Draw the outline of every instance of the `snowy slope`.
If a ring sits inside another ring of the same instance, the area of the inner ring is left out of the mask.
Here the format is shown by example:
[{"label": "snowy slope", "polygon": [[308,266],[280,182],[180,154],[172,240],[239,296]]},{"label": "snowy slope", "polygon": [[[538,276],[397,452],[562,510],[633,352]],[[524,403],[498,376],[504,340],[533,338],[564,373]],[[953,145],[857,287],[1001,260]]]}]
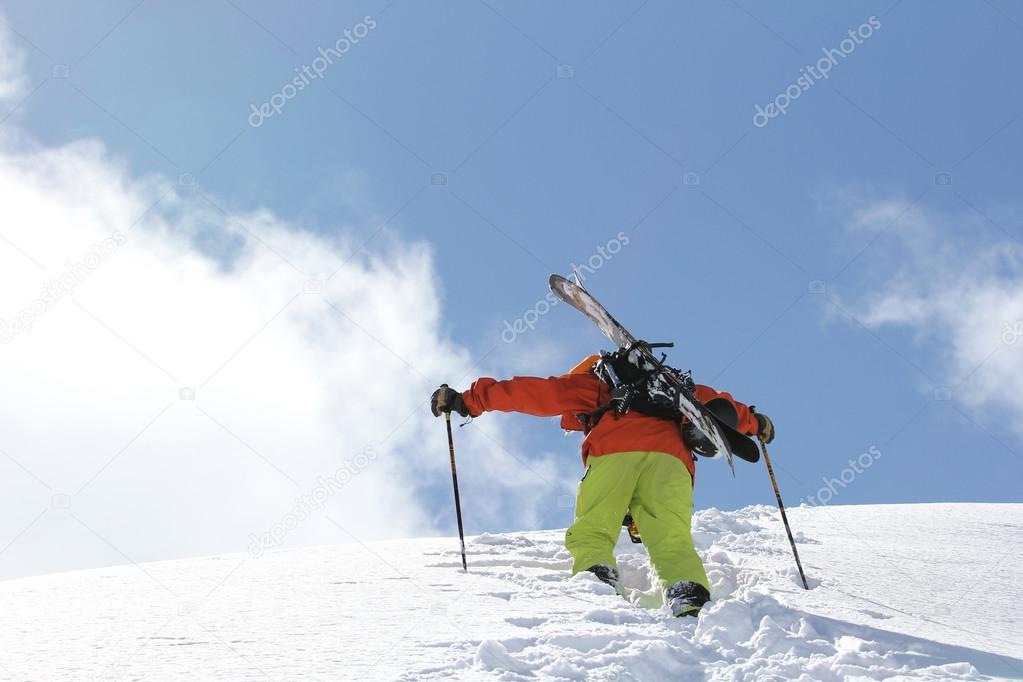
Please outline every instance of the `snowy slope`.
[{"label": "snowy slope", "polygon": [[1023,574],[1023,505],[908,505],[794,509],[791,515],[814,590],[805,593],[797,584],[789,550],[775,508],[752,507],[734,512],[702,511],[693,522],[717,600],[697,619],[672,619],[658,609],[643,551],[626,541],[619,545],[623,575],[638,606],[631,605],[588,576],[571,577],[561,530],[480,537],[470,540],[470,574],[460,573],[456,539],[425,539],[271,552],[258,559],[235,555],[76,572],[0,583],[0,674],[11,679],[179,679],[185,676],[238,679],[569,679],[610,680],[712,679],[1023,679]]}]

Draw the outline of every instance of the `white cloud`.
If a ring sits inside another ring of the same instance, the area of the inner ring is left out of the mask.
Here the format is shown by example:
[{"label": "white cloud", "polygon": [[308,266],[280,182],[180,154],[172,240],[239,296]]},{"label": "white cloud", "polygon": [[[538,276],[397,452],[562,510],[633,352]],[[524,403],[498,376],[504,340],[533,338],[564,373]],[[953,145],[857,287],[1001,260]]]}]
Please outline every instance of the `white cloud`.
[{"label": "white cloud", "polygon": [[863,271],[855,293],[847,302],[863,323],[873,328],[894,324],[913,331],[920,351],[940,360],[944,371],[940,379],[953,389],[956,398],[972,408],[1002,417],[1023,433],[1023,330],[1023,243],[1013,237],[1009,226],[967,208],[954,214],[928,211],[903,199],[863,199],[857,202],[846,197],[847,227],[877,240],[859,259]]},{"label": "white cloud", "polygon": [[[377,454],[330,502],[287,535],[287,545],[349,541],[327,516],[363,539],[452,531],[454,520],[423,492],[449,483],[444,425],[430,415],[424,400],[440,381],[466,383],[474,369],[468,351],[447,339],[430,244],[404,243],[393,233],[381,233],[370,256],[344,231],[328,236],[305,231],[264,210],[241,210],[160,177],[136,178],[95,140],[55,148],[0,145],[0,432],[0,551],[0,577],[115,563],[247,549],[250,539],[283,519],[296,505],[295,499],[369,447]],[[566,491],[558,473],[577,463],[520,454],[498,417],[458,431],[461,478],[476,495],[465,504],[474,525],[533,523]],[[304,293],[318,278],[324,280],[322,293]],[[195,388],[195,400],[179,399],[187,388]]]}]

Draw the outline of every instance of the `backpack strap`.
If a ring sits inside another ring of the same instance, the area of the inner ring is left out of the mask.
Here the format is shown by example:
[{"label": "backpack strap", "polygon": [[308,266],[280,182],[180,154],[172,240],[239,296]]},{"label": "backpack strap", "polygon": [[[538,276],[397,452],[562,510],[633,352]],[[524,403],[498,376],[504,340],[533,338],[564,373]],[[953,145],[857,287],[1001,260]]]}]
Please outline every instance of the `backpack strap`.
[{"label": "backpack strap", "polygon": [[589,434],[592,429],[596,427],[599,422],[606,412],[613,409],[613,401],[609,401],[606,405],[601,406],[590,412],[579,413],[575,415],[583,426],[584,436]]}]

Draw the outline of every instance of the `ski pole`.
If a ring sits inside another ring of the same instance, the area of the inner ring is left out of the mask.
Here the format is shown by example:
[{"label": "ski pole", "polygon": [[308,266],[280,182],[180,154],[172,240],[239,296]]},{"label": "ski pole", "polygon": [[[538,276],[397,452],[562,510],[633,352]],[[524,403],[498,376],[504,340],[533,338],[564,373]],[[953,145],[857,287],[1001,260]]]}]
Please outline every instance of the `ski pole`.
[{"label": "ski pole", "polygon": [[768,453],[765,442],[762,437],[758,438],[760,445],[776,498],[783,522],[794,556],[804,589],[809,590],[807,580],[800,559],[787,516],[778,485]]},{"label": "ski pole", "polygon": [[453,485],[455,506],[460,543],[461,543],[461,557],[463,566],[463,570],[467,571],[467,566],[465,546],[460,500],[455,459],[455,454],[451,423],[451,415],[449,410],[445,415],[446,426],[450,457],[450,461]]}]

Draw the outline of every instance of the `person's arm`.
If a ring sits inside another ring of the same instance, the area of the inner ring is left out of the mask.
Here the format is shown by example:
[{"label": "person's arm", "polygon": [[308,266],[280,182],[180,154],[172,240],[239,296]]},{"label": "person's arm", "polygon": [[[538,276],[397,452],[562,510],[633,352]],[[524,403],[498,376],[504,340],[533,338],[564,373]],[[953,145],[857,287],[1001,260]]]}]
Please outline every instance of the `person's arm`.
[{"label": "person's arm", "polygon": [[723,398],[732,403],[736,410],[738,418],[738,430],[745,435],[754,436],[758,435],[759,431],[759,424],[754,412],[746,405],[734,399],[729,393],[718,391],[708,386],[702,385],[696,385],[695,396],[701,403],[705,404],[714,399]]},{"label": "person's arm", "polygon": [[501,381],[484,377],[474,382],[470,388],[462,393],[462,398],[471,415],[476,416],[488,411],[518,412],[536,416],[547,417],[572,412],[584,412],[594,409],[597,403],[600,381],[593,374],[574,374],[548,378],[530,377],[518,377]]}]

